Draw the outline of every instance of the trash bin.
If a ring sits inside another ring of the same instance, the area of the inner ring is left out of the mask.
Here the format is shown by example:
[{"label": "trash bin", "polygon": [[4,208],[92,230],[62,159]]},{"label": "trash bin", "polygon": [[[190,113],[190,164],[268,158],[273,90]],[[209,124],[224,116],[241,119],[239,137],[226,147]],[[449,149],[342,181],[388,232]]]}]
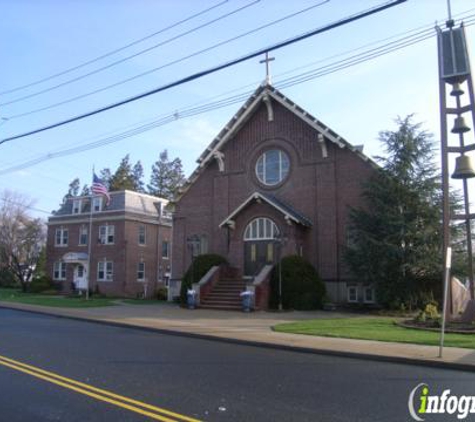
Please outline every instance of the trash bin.
[{"label": "trash bin", "polygon": [[187,290],[187,301],[188,309],[195,309],[196,307],[196,291],[191,289],[189,290]]},{"label": "trash bin", "polygon": [[241,295],[243,311],[246,312],[250,312],[252,309],[252,300],[254,293],[251,291],[246,291],[248,290],[241,292],[240,297]]}]

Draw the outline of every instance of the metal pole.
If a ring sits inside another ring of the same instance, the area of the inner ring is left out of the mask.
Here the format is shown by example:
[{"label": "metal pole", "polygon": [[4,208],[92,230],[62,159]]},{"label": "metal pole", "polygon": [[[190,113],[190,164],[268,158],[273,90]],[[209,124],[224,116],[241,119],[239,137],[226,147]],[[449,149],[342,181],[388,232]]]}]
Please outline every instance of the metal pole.
[{"label": "metal pole", "polygon": [[93,194],[91,190],[90,201],[90,211],[89,222],[88,243],[88,266],[86,276],[87,274],[86,281],[86,300],[89,300],[90,277],[91,271],[91,260],[92,242],[91,244],[92,238],[92,227],[93,205]]},{"label": "metal pole", "polygon": [[[439,69],[439,94],[440,98],[439,102],[440,112],[440,125],[441,147],[441,162],[442,184],[442,195],[443,199],[442,210],[442,215],[443,253],[449,248],[450,236],[449,226],[450,222],[449,186],[448,149],[446,106],[446,85],[443,79],[442,58],[442,45],[441,32],[440,28],[436,28],[438,33],[438,47]],[[447,262],[444,262],[444,267],[447,267]]]},{"label": "metal pole", "polygon": [[442,358],[443,352],[444,337],[446,321],[447,305],[447,301],[449,281],[450,274],[451,260],[452,251],[451,247],[447,247],[446,253],[445,258],[446,256],[445,263],[446,261],[445,267],[444,284],[443,307],[442,321],[441,328],[440,339],[439,354],[439,358]]},{"label": "metal pole", "polygon": [[282,240],[281,238],[279,245],[279,303],[278,307],[279,311],[282,311],[283,310],[282,299]]}]

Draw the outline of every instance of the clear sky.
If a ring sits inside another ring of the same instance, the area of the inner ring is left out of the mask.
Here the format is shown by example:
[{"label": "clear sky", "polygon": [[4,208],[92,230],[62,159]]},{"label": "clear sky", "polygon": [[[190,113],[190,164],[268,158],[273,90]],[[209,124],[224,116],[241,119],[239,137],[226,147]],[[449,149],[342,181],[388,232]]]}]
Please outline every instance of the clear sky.
[{"label": "clear sky", "polygon": [[[277,43],[386,2],[382,0],[174,0],[0,0],[0,140],[87,112],[141,93]],[[377,139],[379,130],[395,129],[394,118],[411,114],[438,138],[439,126],[437,54],[434,24],[444,25],[447,15],[447,0],[409,0],[402,4],[372,16],[272,52],[271,75],[273,84],[287,96],[353,144],[364,144],[364,152],[371,157],[381,153]],[[145,183],[149,180],[151,166],[162,150],[167,149],[171,158],[181,157],[187,176],[194,170],[197,157],[245,101],[245,96],[224,106],[186,117],[187,110],[198,105],[207,105],[253,91],[265,78],[265,69],[260,57],[120,107],[68,125],[0,145],[0,189],[9,188],[36,200],[35,208],[48,212],[57,208],[71,180],[78,176],[82,183],[90,184],[92,167],[116,169],[122,157],[129,153],[133,164],[140,159],[145,169]],[[380,48],[408,36],[415,41],[426,34],[430,37],[405,48],[340,70],[335,69],[373,49]],[[60,157],[54,155],[60,151],[89,144],[155,122],[154,129],[94,149]],[[466,22],[475,17],[475,2],[471,0],[451,0],[453,17],[464,16]],[[468,25],[467,34],[472,57],[475,44],[475,28]],[[15,170],[11,167],[46,158],[52,158]],[[291,14],[295,16],[256,30]],[[116,53],[87,64],[86,63],[119,49]],[[36,215],[46,218],[48,214],[35,210]],[[294,82],[298,75],[307,80]],[[144,41],[122,48],[145,37]],[[294,84],[283,84],[290,78]],[[330,69],[336,70],[323,76]]]}]

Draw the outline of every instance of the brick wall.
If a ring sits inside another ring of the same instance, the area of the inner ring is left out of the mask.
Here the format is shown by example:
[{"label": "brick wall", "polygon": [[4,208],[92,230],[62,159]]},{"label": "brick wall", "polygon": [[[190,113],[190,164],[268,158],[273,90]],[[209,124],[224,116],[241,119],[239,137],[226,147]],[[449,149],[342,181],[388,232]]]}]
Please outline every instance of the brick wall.
[{"label": "brick wall", "polygon": [[[283,251],[284,255],[302,251],[304,256],[314,265],[326,282],[343,281],[348,278],[342,258],[346,240],[349,206],[361,206],[361,184],[375,171],[370,163],[364,160],[353,151],[326,140],[328,157],[324,158],[317,140],[318,132],[283,106],[273,101],[274,121],[269,122],[266,107],[262,104],[236,134],[220,149],[224,153],[225,171],[220,173],[216,161],[210,162],[194,183],[178,202],[174,219],[173,278],[181,278],[189,263],[189,255],[186,249],[186,237],[195,234],[206,234],[210,236],[210,251],[225,256],[232,264],[242,268],[244,248],[242,238],[246,226],[253,218],[265,216],[273,219],[280,229],[288,232],[289,240]],[[218,227],[223,220],[255,191],[271,194],[288,203],[312,222],[312,227],[308,228],[298,225],[286,226],[282,214],[268,205],[253,203],[236,217],[236,226],[234,230]],[[266,187],[257,180],[255,172],[256,161],[264,151],[275,148],[285,151],[290,159],[290,173],[283,183],[274,187]]]}]

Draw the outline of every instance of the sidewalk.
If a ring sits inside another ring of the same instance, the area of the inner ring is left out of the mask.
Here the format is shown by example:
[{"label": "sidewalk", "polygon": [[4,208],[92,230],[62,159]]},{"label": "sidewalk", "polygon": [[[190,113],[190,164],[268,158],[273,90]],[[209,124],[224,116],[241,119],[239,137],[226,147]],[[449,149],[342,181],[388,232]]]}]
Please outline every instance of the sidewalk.
[{"label": "sidewalk", "polygon": [[273,332],[271,327],[277,324],[307,319],[348,317],[349,314],[319,311],[307,312],[288,312],[278,313],[266,312],[244,313],[229,311],[187,310],[171,304],[157,305],[133,305],[121,304],[117,306],[73,309],[69,308],[56,308],[5,302],[0,302],[0,307],[110,324],[130,326],[173,333],[256,345],[275,348],[297,350],[309,353],[316,353],[422,365],[464,370],[475,372],[475,350],[459,348],[444,348],[444,358],[438,358],[439,348],[435,346],[425,346],[409,344],[309,336]]}]

